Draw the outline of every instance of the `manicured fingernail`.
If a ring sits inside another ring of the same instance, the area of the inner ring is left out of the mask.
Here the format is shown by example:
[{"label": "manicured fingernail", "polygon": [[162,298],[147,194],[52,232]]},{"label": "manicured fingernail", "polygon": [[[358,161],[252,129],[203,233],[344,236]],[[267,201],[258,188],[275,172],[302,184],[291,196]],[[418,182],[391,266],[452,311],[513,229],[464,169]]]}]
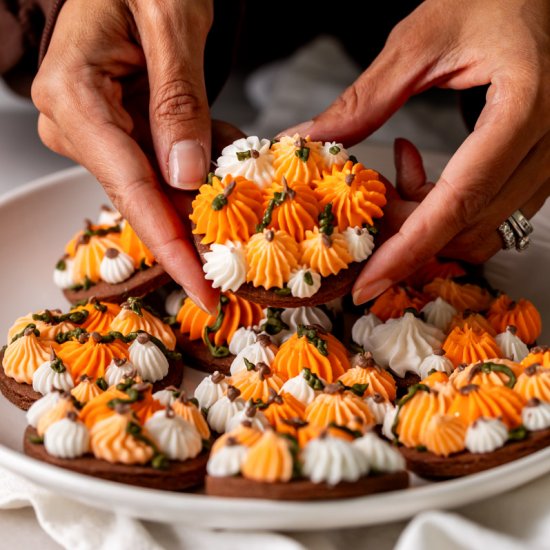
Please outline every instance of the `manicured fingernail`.
[{"label": "manicured fingernail", "polygon": [[198,296],[186,289],[187,294],[190,299],[199,307],[204,311],[210,314],[215,314],[216,312],[217,311],[213,310],[205,305],[205,304]]},{"label": "manicured fingernail", "polygon": [[355,305],[359,305],[364,303],[376,297],[393,285],[393,281],[389,279],[381,279],[365,285],[361,288],[353,292],[352,295],[353,301]]},{"label": "manicured fingernail", "polygon": [[203,183],[206,176],[206,161],[203,147],[196,140],[184,140],[176,143],[172,146],[169,157],[169,167],[170,185],[179,189],[190,190],[196,189]]},{"label": "manicured fingernail", "polygon": [[309,120],[291,128],[279,133],[276,137],[279,138],[285,135],[293,136],[294,134],[298,134],[302,137],[305,137],[307,135],[307,131],[313,126],[314,122],[313,120]]}]

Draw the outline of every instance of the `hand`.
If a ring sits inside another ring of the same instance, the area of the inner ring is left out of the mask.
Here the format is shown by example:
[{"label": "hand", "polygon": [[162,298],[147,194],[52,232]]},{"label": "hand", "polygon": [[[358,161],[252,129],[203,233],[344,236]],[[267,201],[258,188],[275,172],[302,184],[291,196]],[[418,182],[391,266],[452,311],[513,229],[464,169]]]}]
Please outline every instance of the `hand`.
[{"label": "hand", "polygon": [[210,164],[211,124],[203,74],[204,47],[213,17],[212,0],[68,0],[62,9],[46,56],[32,87],[32,98],[40,113],[38,127],[41,138],[47,146],[85,166],[101,183],[117,208],[129,222],[171,276],[206,310],[216,310],[217,294],[205,279],[200,262],[186,230],[163,181],[178,189],[195,189],[204,181]]},{"label": "hand", "polygon": [[464,142],[449,162],[435,185],[427,183],[418,152],[408,143],[398,142],[396,152],[401,171],[398,181],[404,198],[413,202],[399,205],[401,212],[412,211],[397,233],[379,248],[356,281],[353,291],[354,302],[361,303],[370,300],[394,283],[404,278],[430,257],[437,253],[474,262],[483,262],[503,246],[495,229],[519,207],[530,217],[542,206],[550,191],[550,3],[546,0],[425,0],[412,14],[395,27],[380,55],[334,104],[316,118],[285,132],[308,134],[314,139],[340,140],[347,144],[358,142],[378,128],[411,96],[433,86],[460,89],[489,84],[486,103],[473,132]]}]

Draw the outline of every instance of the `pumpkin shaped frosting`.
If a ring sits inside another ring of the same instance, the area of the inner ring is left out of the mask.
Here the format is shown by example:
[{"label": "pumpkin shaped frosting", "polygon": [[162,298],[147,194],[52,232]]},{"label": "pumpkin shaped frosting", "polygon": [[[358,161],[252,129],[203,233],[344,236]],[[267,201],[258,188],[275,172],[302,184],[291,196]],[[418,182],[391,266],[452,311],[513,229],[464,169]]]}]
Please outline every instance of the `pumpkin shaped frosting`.
[{"label": "pumpkin shaped frosting", "polygon": [[291,394],[283,391],[279,394],[275,394],[274,390],[269,389],[270,396],[267,402],[267,407],[262,411],[270,424],[280,433],[292,433],[292,428],[288,421],[293,420],[304,420],[305,408],[304,404],[299,401]]},{"label": "pumpkin shaped frosting", "polygon": [[407,289],[400,285],[394,285],[377,297],[369,311],[375,315],[384,322],[391,318],[397,318],[402,317],[406,309],[412,308],[419,311],[425,304],[425,300],[417,293],[407,292]]},{"label": "pumpkin shaped frosting", "polygon": [[477,312],[487,310],[491,303],[492,297],[488,291],[476,285],[470,284],[460,284],[450,279],[437,278],[423,287],[423,291],[433,297],[440,297],[449,303],[459,311],[463,311],[467,309]]},{"label": "pumpkin shaped frosting", "polygon": [[315,227],[312,231],[306,231],[306,238],[300,244],[300,255],[299,262],[325,277],[332,275],[337,275],[341,270],[346,269],[353,259],[347,245],[346,240],[342,233],[334,231],[329,234],[320,230],[319,227]]},{"label": "pumpkin shaped frosting", "polygon": [[293,136],[284,136],[277,142],[272,145],[272,151],[274,156],[273,165],[275,169],[275,181],[281,181],[284,177],[292,186],[296,181],[308,185],[321,176],[321,169],[324,163],[321,151],[322,143],[313,141],[309,137],[301,138],[297,133]]},{"label": "pumpkin shaped frosting", "polygon": [[436,414],[430,420],[427,424],[421,439],[424,446],[431,452],[437,455],[446,457],[452,454],[463,451],[465,447],[465,439],[467,427],[460,417],[448,415]]},{"label": "pumpkin shaped frosting", "polygon": [[477,331],[481,331],[489,333],[494,338],[497,334],[497,333],[489,321],[485,317],[480,314],[467,309],[454,316],[451,322],[450,329],[451,330],[456,327],[463,328],[466,326]]},{"label": "pumpkin shaped frosting", "polygon": [[270,398],[270,389],[278,394],[283,385],[283,380],[277,374],[273,373],[268,365],[264,363],[259,363],[239,372],[232,377],[232,385],[239,389],[241,393],[240,397],[246,401],[252,400],[255,401],[260,400],[265,403]]},{"label": "pumpkin shaped frosting", "polygon": [[535,398],[545,402],[550,402],[550,369],[537,364],[533,364],[525,368],[523,372],[518,376],[514,390],[523,397],[526,401]]},{"label": "pumpkin shaped frosting", "polygon": [[536,364],[542,366],[546,368],[550,368],[550,347],[546,346],[537,346],[532,348],[527,356],[521,361],[521,365],[525,367]]},{"label": "pumpkin shaped frosting", "polygon": [[522,369],[520,365],[509,360],[505,359],[492,359],[488,361],[483,361],[471,364],[465,367],[460,366],[450,375],[450,381],[456,388],[460,388],[470,384],[483,385],[493,385],[513,387]]},{"label": "pumpkin shaped frosting", "polygon": [[137,270],[145,265],[150,267],[155,263],[155,259],[153,255],[146,245],[141,240],[127,221],[124,221],[120,237],[120,241],[123,251],[131,257],[134,263],[134,266]]},{"label": "pumpkin shaped frosting", "polygon": [[462,266],[458,262],[452,261],[444,261],[434,256],[419,268],[410,276],[406,280],[408,284],[416,288],[422,288],[427,284],[437,278],[446,279],[464,276],[466,272]]},{"label": "pumpkin shaped frosting", "polygon": [[119,313],[121,309],[119,305],[117,304],[106,302],[101,302],[92,297],[86,304],[77,306],[70,311],[85,311],[87,315],[86,319],[79,325],[87,331],[90,332],[95,332],[104,333],[109,331],[111,324]]},{"label": "pumpkin shaped frosting", "polygon": [[503,355],[494,338],[488,333],[473,329],[466,326],[463,328],[457,327],[453,329],[447,337],[443,345],[446,355],[453,363],[455,367],[464,363],[469,364],[496,358],[501,358]]}]

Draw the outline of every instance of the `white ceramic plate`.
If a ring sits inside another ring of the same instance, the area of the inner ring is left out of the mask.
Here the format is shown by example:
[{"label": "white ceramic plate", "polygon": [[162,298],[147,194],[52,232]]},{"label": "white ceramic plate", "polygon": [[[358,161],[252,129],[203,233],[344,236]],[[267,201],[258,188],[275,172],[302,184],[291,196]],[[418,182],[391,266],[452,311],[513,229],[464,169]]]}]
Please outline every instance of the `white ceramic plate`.
[{"label": "white ceramic plate", "polygon": [[[23,431],[26,423],[23,413],[0,398],[0,465],[52,490],[97,507],[123,512],[132,516],[165,522],[178,522],[200,527],[218,527],[240,529],[302,530],[365,525],[407,518],[425,509],[456,507],[509,490],[550,471],[550,448],[510,464],[468,478],[429,485],[414,479],[414,487],[408,490],[344,501],[308,503],[293,503],[207,497],[199,494],[175,494],[126,486],[76,474],[44,464],[26,457],[21,452]],[[107,200],[100,188],[84,170],[77,168],[54,174],[0,198],[0,257],[2,261],[2,284],[0,290],[0,335],[5,334],[12,321],[18,316],[41,307],[67,307],[61,295],[51,282],[52,268],[72,232],[79,228],[84,217],[96,218],[99,205]],[[542,308],[549,326],[550,300],[547,284],[550,262],[549,239],[540,238],[543,234],[550,235],[550,209],[546,208],[546,217],[540,215],[536,221],[538,239],[532,249],[522,256],[511,253],[498,255],[489,268],[490,280],[516,297],[525,296],[533,299]],[[363,147],[356,151],[359,157],[391,176],[391,151],[383,148]],[[428,168],[435,174],[446,160],[438,155],[427,155]],[[190,369],[186,374],[187,383],[192,385],[199,375]],[[542,341],[550,341],[548,329]]]}]

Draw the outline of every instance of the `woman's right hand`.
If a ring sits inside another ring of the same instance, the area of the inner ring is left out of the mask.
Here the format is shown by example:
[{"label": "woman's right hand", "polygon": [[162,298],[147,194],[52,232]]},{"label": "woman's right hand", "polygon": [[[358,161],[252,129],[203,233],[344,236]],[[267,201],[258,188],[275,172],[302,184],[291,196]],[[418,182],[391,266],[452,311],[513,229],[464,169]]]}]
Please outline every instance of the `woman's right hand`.
[{"label": "woman's right hand", "polygon": [[116,207],[129,222],[165,269],[204,310],[213,311],[217,307],[218,295],[204,278],[200,261],[175,204],[174,189],[194,190],[204,181],[210,164],[211,123],[204,79],[203,61],[206,38],[213,20],[213,0],[67,0],[60,13],[48,50],[32,87],[32,98],[40,113],[38,128],[41,139],[49,148],[82,164],[98,179]]}]

